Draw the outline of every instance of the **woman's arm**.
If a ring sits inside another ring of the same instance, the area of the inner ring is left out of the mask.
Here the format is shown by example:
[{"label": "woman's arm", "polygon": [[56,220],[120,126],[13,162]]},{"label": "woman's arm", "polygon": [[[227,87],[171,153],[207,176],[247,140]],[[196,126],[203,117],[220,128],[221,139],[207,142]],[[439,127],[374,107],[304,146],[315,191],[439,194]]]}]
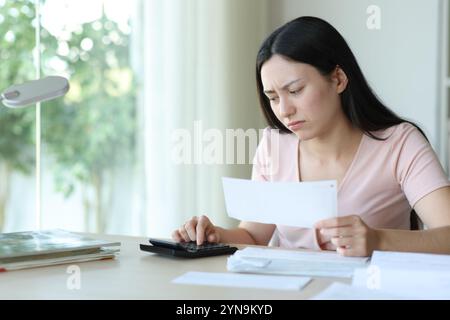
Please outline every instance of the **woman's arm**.
[{"label": "woman's arm", "polygon": [[173,231],[172,237],[175,241],[182,242],[196,241],[199,246],[205,241],[214,242],[230,243],[256,245],[267,245],[272,236],[275,229],[275,225],[250,222],[241,222],[238,228],[232,229],[227,229],[216,226],[211,222],[207,216],[203,215],[199,217],[193,216],[179,228]]},{"label": "woman's arm", "polygon": [[387,229],[383,229],[377,230],[379,237],[379,244],[376,250],[387,251],[423,252],[427,253],[446,254],[450,254],[450,226],[445,226],[443,227],[420,231],[395,230]]},{"label": "woman's arm", "polygon": [[374,250],[437,253],[450,254],[450,187],[443,187],[432,192],[418,201],[414,208],[421,219],[429,229],[420,231],[414,231],[387,229],[375,229],[368,227],[360,217],[356,215],[340,217],[324,220],[317,223],[315,227],[317,228],[322,236],[331,238],[331,243],[337,247],[337,252],[346,256],[370,256]]},{"label": "woman's arm", "polygon": [[215,227],[220,236],[220,241],[226,243],[238,243],[245,244],[266,245],[268,244],[272,236],[275,229],[275,225],[266,224],[250,222],[241,222],[238,228],[234,229],[226,229],[219,227]]},{"label": "woman's arm", "polygon": [[420,231],[410,231],[383,229],[377,230],[379,239],[378,250],[391,251],[398,251],[421,252],[450,254],[450,187],[445,187],[436,190],[419,200],[414,207],[415,210],[422,221],[429,229]]}]

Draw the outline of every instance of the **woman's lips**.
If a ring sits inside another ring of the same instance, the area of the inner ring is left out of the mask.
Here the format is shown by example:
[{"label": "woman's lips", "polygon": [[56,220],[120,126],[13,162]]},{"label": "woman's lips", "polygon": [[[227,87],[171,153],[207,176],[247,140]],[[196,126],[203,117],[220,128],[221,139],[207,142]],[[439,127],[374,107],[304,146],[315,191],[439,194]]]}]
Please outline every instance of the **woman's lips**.
[{"label": "woman's lips", "polygon": [[304,125],[305,121],[293,121],[295,122],[291,122],[288,124],[288,128],[293,131],[300,129],[303,125]]}]

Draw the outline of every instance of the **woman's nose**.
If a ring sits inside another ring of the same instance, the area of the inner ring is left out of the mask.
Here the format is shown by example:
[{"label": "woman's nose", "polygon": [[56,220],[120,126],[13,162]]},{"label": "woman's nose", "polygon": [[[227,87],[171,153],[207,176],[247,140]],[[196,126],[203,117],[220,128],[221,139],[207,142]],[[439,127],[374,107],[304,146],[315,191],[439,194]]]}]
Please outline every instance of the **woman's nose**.
[{"label": "woman's nose", "polygon": [[285,117],[291,116],[291,115],[295,113],[295,106],[291,103],[289,99],[281,99],[280,102],[280,116]]}]

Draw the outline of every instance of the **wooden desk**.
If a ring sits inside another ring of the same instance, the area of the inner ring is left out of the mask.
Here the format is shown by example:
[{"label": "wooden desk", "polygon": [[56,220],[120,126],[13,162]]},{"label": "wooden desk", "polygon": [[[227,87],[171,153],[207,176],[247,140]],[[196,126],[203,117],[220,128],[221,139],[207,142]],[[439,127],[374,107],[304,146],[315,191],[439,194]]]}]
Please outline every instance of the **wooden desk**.
[{"label": "wooden desk", "polygon": [[307,299],[324,289],[333,281],[350,282],[349,279],[316,278],[301,291],[294,291],[259,289],[232,288],[224,287],[180,285],[170,283],[173,279],[189,271],[218,272],[226,272],[226,262],[227,256],[220,256],[189,260],[176,258],[168,258],[140,251],[139,243],[147,243],[147,238],[122,236],[98,235],[88,235],[100,239],[122,242],[121,253],[117,259],[100,261],[86,262],[77,264],[81,270],[81,289],[68,290],[67,282],[71,274],[67,273],[68,265],[63,265],[0,273],[0,299],[166,299],[170,300],[189,299],[199,300],[212,299],[248,299],[252,300],[267,299]]}]

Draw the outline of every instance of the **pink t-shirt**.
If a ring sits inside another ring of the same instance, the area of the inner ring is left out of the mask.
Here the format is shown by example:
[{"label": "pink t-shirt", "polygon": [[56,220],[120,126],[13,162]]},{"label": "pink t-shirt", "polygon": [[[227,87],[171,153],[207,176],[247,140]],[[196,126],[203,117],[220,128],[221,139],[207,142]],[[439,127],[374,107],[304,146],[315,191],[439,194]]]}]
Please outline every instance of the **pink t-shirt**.
[{"label": "pink t-shirt", "polygon": [[[342,216],[355,214],[360,215],[367,225],[374,228],[405,229],[410,229],[410,213],[416,202],[426,195],[437,189],[450,185],[449,181],[436,155],[431,146],[417,129],[409,123],[403,123],[373,133],[376,137],[389,138],[384,141],[378,141],[364,134],[352,162],[338,188],[338,216]],[[252,180],[263,181],[299,181],[298,167],[298,154],[299,140],[295,134],[281,134],[276,130],[266,128],[257,149],[254,160],[252,176]],[[302,228],[277,225],[275,234],[281,247],[320,249],[317,243],[316,234],[313,229]],[[309,214],[301,212],[297,214]]]}]

